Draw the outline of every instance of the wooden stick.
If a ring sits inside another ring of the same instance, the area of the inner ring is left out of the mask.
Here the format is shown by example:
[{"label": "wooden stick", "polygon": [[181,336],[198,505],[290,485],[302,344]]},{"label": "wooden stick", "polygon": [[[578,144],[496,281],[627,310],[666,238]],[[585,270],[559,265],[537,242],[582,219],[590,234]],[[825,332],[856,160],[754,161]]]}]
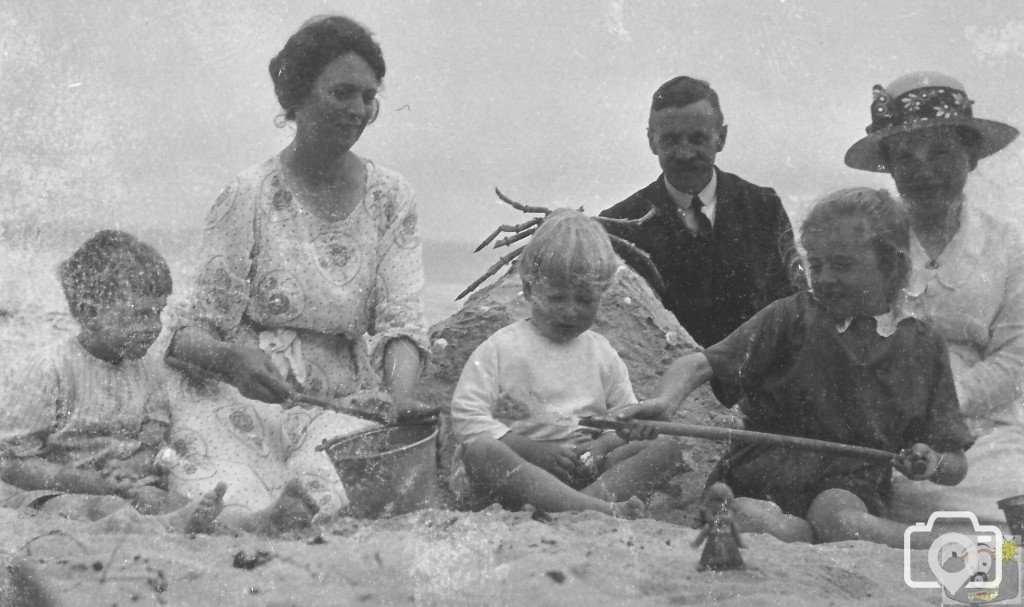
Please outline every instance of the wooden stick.
[{"label": "wooden stick", "polygon": [[739,443],[747,443],[771,445],[824,453],[853,456],[871,460],[891,462],[897,454],[889,451],[816,439],[718,427],[649,420],[621,420],[599,417],[583,417],[579,422],[581,426],[616,430],[629,428],[642,421],[645,425],[655,428],[660,434],[729,441]]},{"label": "wooden stick", "polygon": [[650,209],[640,218],[630,219],[616,218],[600,216],[595,216],[594,219],[603,225],[613,225],[620,226],[637,227],[652,219],[656,214],[657,209],[652,205]]},{"label": "wooden stick", "polygon": [[533,229],[528,229],[501,239],[495,242],[494,248],[500,248],[498,247],[508,246],[531,236],[536,232],[537,228],[531,228]]},{"label": "wooden stick", "polygon": [[483,249],[500,234],[505,232],[518,233],[530,228],[538,225],[543,221],[544,217],[538,217],[525,222],[515,225],[504,224],[495,229],[483,242],[481,242],[473,252],[476,253]]},{"label": "wooden stick", "polygon": [[[287,402],[294,406],[316,407],[341,412],[353,416],[387,425],[395,423],[393,407],[378,406],[376,412],[364,410],[344,404],[332,399],[297,392],[293,392]],[[206,369],[194,364],[167,354],[164,359],[168,367],[193,375],[230,384],[229,378],[221,373]]]},{"label": "wooden stick", "polygon": [[500,200],[508,204],[517,210],[526,213],[534,213],[546,215],[550,214],[552,211],[548,208],[525,205],[517,202],[509,198],[502,193],[499,188],[495,187],[495,191]]},{"label": "wooden stick", "polygon": [[525,245],[510,252],[503,256],[496,262],[486,270],[484,274],[478,278],[459,294],[455,299],[457,301],[471,293],[486,280],[498,272],[502,267],[520,254],[524,250]]},{"label": "wooden stick", "polygon": [[[608,234],[614,249],[616,245],[624,249],[634,256],[637,260],[643,264],[649,277],[641,275],[649,284],[656,294],[661,298],[666,290],[663,279],[659,270],[648,253],[628,240],[611,234]],[[616,253],[623,257],[620,252],[616,250]]]}]

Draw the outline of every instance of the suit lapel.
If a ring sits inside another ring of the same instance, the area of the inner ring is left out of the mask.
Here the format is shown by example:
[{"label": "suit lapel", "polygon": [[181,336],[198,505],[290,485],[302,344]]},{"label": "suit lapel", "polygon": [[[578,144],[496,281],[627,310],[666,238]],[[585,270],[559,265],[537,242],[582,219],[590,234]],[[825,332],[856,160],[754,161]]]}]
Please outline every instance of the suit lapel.
[{"label": "suit lapel", "polygon": [[644,189],[644,194],[650,204],[657,208],[658,213],[666,217],[675,217],[675,207],[669,195],[664,182],[664,175],[662,174],[657,180]]},{"label": "suit lapel", "polygon": [[660,222],[665,233],[665,237],[671,239],[680,235],[685,238],[690,239],[694,238],[685,225],[674,202],[670,196],[666,187],[664,173],[656,181],[643,190],[650,204],[657,208]]},{"label": "suit lapel", "polygon": [[715,238],[723,242],[729,242],[735,240],[734,233],[741,226],[745,219],[740,211],[740,194],[734,181],[726,174],[715,167],[717,178],[716,203],[714,227]]}]

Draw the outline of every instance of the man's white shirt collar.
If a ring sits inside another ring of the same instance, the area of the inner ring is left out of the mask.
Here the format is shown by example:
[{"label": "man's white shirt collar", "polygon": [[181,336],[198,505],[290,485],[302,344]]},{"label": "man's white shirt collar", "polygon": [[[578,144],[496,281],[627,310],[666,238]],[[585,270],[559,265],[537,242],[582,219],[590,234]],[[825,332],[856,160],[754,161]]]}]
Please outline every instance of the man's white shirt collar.
[{"label": "man's white shirt collar", "polygon": [[[698,195],[703,204],[703,212],[714,226],[715,213],[717,200],[716,194],[717,192],[717,170],[713,169],[711,178],[708,184]],[[667,176],[663,177],[670,198],[679,209],[689,209],[693,196],[678,189],[668,182]]]}]

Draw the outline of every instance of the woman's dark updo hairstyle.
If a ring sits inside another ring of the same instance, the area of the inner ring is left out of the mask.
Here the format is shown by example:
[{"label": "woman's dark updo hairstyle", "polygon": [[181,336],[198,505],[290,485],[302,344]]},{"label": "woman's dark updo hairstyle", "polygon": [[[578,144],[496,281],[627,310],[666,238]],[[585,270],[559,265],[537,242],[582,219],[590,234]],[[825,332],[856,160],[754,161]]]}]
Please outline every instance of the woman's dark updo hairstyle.
[{"label": "woman's dark updo hairstyle", "polygon": [[285,120],[295,120],[295,110],[310,92],[314,83],[326,66],[335,59],[350,52],[356,53],[369,64],[379,82],[383,79],[386,69],[381,48],[364,26],[344,16],[334,15],[312,18],[291,36],[283,48],[269,63],[269,69],[278,101],[285,112]]}]

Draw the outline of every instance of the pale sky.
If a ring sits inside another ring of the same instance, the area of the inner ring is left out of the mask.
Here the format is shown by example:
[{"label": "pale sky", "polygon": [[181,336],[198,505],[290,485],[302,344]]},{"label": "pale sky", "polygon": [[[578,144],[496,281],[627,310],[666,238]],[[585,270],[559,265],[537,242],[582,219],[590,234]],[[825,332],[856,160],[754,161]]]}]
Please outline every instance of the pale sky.
[{"label": "pale sky", "polygon": [[[424,235],[433,240],[478,241],[498,223],[522,220],[495,203],[494,186],[524,203],[580,206],[595,214],[652,181],[660,172],[644,136],[650,96],[660,83],[680,73],[707,79],[719,93],[730,131],[718,166],[756,183],[775,187],[795,216],[816,196],[850,185],[889,186],[889,178],[846,169],[841,157],[868,125],[872,86],[913,70],[942,70],[963,80],[978,116],[1024,125],[1024,4],[1015,0],[962,2],[869,1],[839,2],[726,0],[471,2],[411,1],[75,1],[0,1],[0,179],[0,218],[36,217],[127,228],[156,224],[195,230],[222,186],[238,173],[272,155],[287,143],[290,131],[273,126],[278,107],[265,66],[289,36],[310,15],[338,11],[362,21],[378,36],[388,65],[380,120],[366,131],[354,151],[403,173],[417,190]],[[1020,214],[1024,188],[1024,144],[1018,141],[1005,153],[983,162],[973,182],[994,191],[1009,214]]]}]

